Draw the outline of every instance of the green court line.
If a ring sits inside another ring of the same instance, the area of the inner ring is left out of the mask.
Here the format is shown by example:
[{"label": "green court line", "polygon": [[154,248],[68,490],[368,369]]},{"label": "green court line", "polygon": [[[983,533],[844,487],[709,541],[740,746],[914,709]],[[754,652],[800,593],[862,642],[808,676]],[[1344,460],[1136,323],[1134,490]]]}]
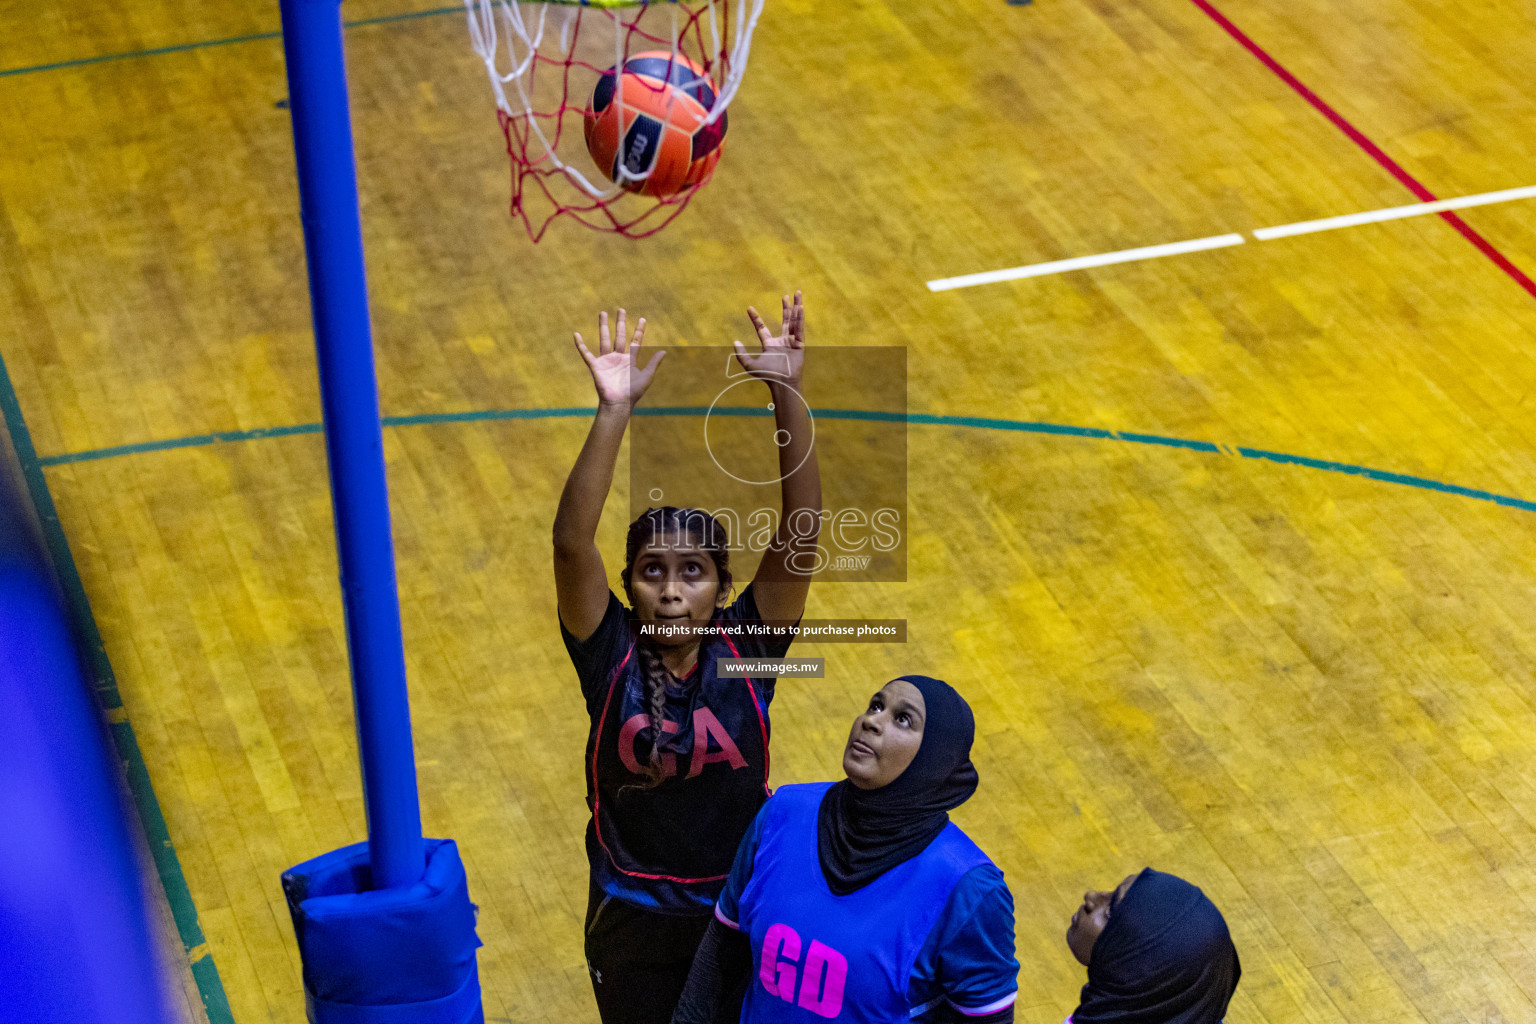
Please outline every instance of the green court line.
[{"label": "green court line", "polygon": [[1363,477],[1378,481],[1431,490],[1490,502],[1527,511],[1536,511],[1536,502],[1490,492],[1403,474],[1354,465],[1240,446],[1236,451],[1244,458],[1258,459]]},{"label": "green court line", "polygon": [[[62,591],[75,636],[82,645],[96,697],[104,713],[122,710],[122,704],[114,674],[50,493],[4,360],[0,355],[0,405],[23,476],[43,534],[47,550]],[[189,955],[200,946],[205,952],[190,964],[210,1024],[233,1024],[233,1017],[219,975],[205,944],[206,940],[131,724],[120,715],[109,726],[119,758],[124,763],[129,790],[148,842],[184,951]]]},{"label": "green court line", "polygon": [[[214,47],[281,38],[280,30],[218,39],[197,41],[180,44],[68,60],[44,64],[0,70],[0,77],[23,75],[127,59],[140,58]],[[351,28],[390,23],[455,13],[464,13],[465,8],[460,5],[344,22],[344,27]]]},{"label": "green court line", "polygon": [[42,457],[37,460],[41,466],[47,467],[140,453],[203,446],[223,442],[252,440],[293,435],[323,433],[323,425],[316,423],[238,431],[217,432],[161,441],[125,445],[55,456]]},{"label": "green court line", "polygon": [[[1227,452],[1240,457],[1362,477],[1376,481],[1479,500],[1536,513],[1536,502],[1425,478],[1339,462],[1246,447],[1226,449],[1212,442],[1153,434],[1011,419],[870,410],[824,409],[815,411],[816,417],[831,420],[863,420],[1067,436],[1173,448],[1212,454]],[[214,433],[36,458],[39,467],[85,462],[126,455],[290,435],[322,433],[322,424],[303,424],[290,426]],[[384,417],[382,422],[387,427],[553,418],[585,418],[594,414],[591,407],[555,407],[549,408],[486,410]],[[765,417],[771,415],[765,407],[643,406],[634,409],[634,415],[655,417],[715,415]]]},{"label": "green court line", "polygon": [[585,407],[556,407],[549,408],[468,411],[453,413],[423,414],[407,416],[389,416],[381,418],[383,425],[388,427],[428,425],[440,423],[456,423],[553,418],[566,418],[592,415],[593,409]]}]

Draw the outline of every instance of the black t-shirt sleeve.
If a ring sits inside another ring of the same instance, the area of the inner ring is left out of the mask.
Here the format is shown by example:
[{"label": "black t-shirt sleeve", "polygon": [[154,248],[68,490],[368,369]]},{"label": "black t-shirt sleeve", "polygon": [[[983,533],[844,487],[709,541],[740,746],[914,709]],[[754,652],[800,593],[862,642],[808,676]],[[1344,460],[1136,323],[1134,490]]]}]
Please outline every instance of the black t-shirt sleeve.
[{"label": "black t-shirt sleeve", "polygon": [[608,605],[600,624],[590,636],[582,640],[576,639],[561,621],[560,632],[579,679],[581,690],[589,705],[601,698],[612,674],[620,659],[627,653],[631,640],[628,624],[628,612],[620,600],[610,592]]},{"label": "black t-shirt sleeve", "polygon": [[[731,637],[744,658],[783,658],[792,644],[792,636],[787,630],[770,635],[766,634],[752,635],[743,630],[731,631]],[[721,623],[754,623],[760,621],[761,615],[755,600],[754,584],[749,583],[733,603],[720,613]]]}]

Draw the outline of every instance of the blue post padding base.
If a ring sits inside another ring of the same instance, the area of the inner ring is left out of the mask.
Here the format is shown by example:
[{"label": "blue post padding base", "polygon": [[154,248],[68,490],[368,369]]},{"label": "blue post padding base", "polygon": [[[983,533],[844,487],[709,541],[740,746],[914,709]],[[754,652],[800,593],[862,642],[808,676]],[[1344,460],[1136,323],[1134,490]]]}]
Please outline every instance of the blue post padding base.
[{"label": "blue post padding base", "polygon": [[307,861],[282,874],[282,882],[297,936],[305,983],[308,1018],[312,1024],[483,1024],[475,950],[481,944],[475,932],[475,908],[469,899],[466,875],[453,840],[426,839],[427,874],[415,885],[372,891],[368,843],[355,844]]}]

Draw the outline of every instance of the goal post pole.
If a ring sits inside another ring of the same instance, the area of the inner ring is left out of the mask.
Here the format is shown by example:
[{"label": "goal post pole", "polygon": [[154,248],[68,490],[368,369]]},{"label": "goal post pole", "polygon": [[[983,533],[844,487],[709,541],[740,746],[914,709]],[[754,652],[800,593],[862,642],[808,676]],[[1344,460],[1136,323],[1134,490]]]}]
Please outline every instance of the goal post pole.
[{"label": "goal post pole", "polygon": [[372,342],[344,56],[340,0],[281,0],[280,4],[325,435],[368,832],[373,888],[410,886],[423,878],[426,863],[417,788],[377,382]]}]

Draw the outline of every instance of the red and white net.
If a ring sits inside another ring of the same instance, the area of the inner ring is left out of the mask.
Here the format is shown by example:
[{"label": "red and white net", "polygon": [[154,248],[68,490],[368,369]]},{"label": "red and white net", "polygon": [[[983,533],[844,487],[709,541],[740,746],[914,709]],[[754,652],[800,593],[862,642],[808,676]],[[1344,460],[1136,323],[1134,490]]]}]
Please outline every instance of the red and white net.
[{"label": "red and white net", "polygon": [[622,166],[615,169],[621,180],[614,183],[588,153],[583,126],[599,79],[637,53],[665,51],[701,67],[713,85],[714,101],[703,124],[709,126],[724,116],[743,80],[753,34],[765,0],[664,0],[617,3],[610,0],[523,2],[508,0],[465,0],[472,45],[487,68],[511,164],[511,209],[536,243],[557,217],[567,215],[592,228],[640,239],[671,223],[710,176],[666,197],[641,196],[630,191],[645,175],[630,175]]}]

